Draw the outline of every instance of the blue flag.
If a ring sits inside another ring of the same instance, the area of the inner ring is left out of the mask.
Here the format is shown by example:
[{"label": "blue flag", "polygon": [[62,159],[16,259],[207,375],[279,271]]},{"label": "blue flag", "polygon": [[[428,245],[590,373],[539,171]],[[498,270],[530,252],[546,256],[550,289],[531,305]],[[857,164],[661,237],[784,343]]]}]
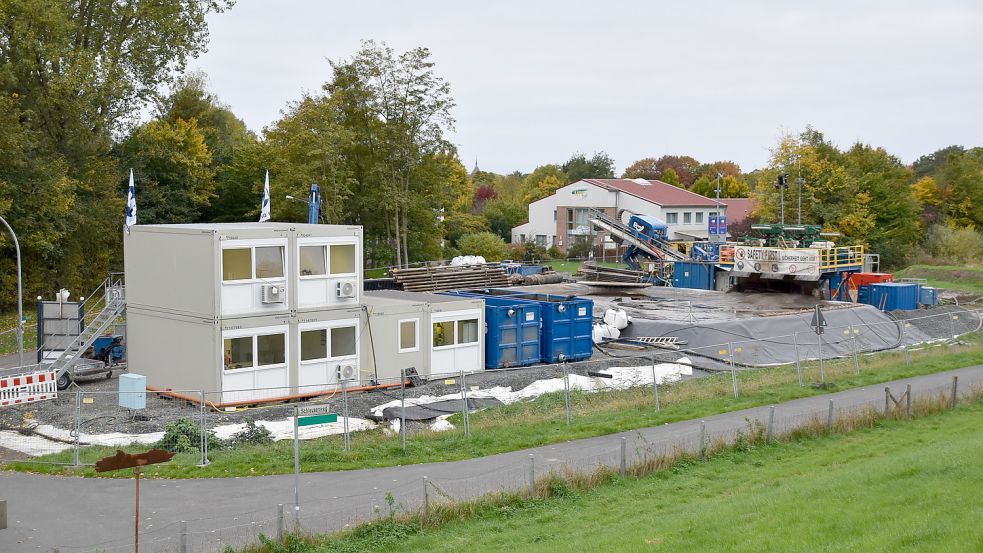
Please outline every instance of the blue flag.
[{"label": "blue flag", "polygon": [[132,168],[130,171],[128,193],[125,215],[124,229],[129,234],[130,227],[137,224],[137,208],[135,198],[135,191],[133,171]]},{"label": "blue flag", "polygon": [[262,222],[270,220],[270,194],[269,173],[267,169],[265,179],[264,192],[261,207],[261,212],[259,222]]}]

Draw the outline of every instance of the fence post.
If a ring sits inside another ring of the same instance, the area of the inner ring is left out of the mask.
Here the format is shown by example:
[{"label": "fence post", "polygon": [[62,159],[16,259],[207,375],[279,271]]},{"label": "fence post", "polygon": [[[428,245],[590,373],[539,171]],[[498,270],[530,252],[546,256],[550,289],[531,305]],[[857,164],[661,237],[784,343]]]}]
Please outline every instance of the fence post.
[{"label": "fence post", "polygon": [[906,320],[901,320],[901,340],[903,349],[905,355],[906,367],[910,367],[910,352],[907,344],[906,335],[906,327],[908,324]]},{"label": "fence post", "polygon": [[572,411],[570,393],[569,373],[567,364],[564,360],[563,364],[564,376],[565,402],[567,424],[572,425]]},{"label": "fence post", "polygon": [[278,542],[283,542],[284,526],[284,504],[277,504],[277,519],[276,534],[276,538]]},{"label": "fence post", "polygon": [[529,483],[530,497],[535,498],[536,494],[535,475],[535,462],[533,454],[529,454]]},{"label": "fence post", "polygon": [[405,404],[405,369],[400,369],[400,376],[401,414],[401,424],[400,428],[401,432],[402,446],[403,451],[405,452],[407,447],[407,434],[406,427]]},{"label": "fence post", "polygon": [[885,403],[884,414],[885,416],[889,415],[890,410],[890,406],[891,396],[889,387],[885,387],[884,392],[885,390]]},{"label": "fence post", "polygon": [[706,449],[706,428],[705,421],[701,420],[700,423],[700,459],[705,459]]},{"label": "fence post", "polygon": [[820,375],[820,382],[825,383],[824,361],[823,354],[823,339],[822,334],[818,334],[819,348],[819,353]]},{"label": "fence post", "polygon": [[187,543],[188,539],[187,522],[182,520],[180,523],[180,553],[188,553],[188,545]]},{"label": "fence post", "polygon": [[423,488],[424,502],[423,506],[424,510],[424,519],[425,521],[429,519],[429,484],[427,476],[423,476]]},{"label": "fence post", "polygon": [[209,464],[208,453],[207,424],[205,404],[205,394],[203,390],[199,390],[200,408],[200,416],[201,420],[200,429],[200,446],[201,458],[199,466],[203,467]]},{"label": "fence post", "polygon": [[735,399],[739,397],[738,385],[736,375],[736,370],[733,355],[733,344],[732,342],[728,344],[728,350],[729,360],[731,368],[732,380],[733,392]]},{"label": "fence post", "polygon": [[951,406],[952,410],[956,410],[957,400],[957,392],[958,376],[953,376],[952,380],[951,401]]},{"label": "fence post", "polygon": [[834,400],[830,399],[828,403],[827,428],[827,432],[831,433],[833,428],[834,412]]},{"label": "fence post", "polygon": [[955,329],[954,320],[958,317],[952,313],[949,313],[948,317],[949,319],[950,332],[953,340],[955,340],[957,337]]},{"label": "fence post", "polygon": [[775,411],[775,406],[773,405],[769,407],[769,415],[767,428],[766,433],[766,442],[770,442],[772,438],[773,434],[774,417]]},{"label": "fence post", "polygon": [[469,412],[466,387],[466,378],[464,370],[460,370],[462,404],[462,412],[465,436],[470,436],[469,419]]},{"label": "fence post", "polygon": [[800,355],[799,348],[797,340],[797,332],[793,332],[793,341],[795,352],[796,360],[795,358],[796,366],[796,370],[798,378],[798,382],[800,386],[804,385],[802,372],[801,367]]},{"label": "fence post", "polygon": [[627,437],[621,437],[620,452],[620,474],[622,477],[626,477],[626,471],[627,467],[626,460],[626,455]]},{"label": "fence post", "polygon": [[81,389],[76,386],[75,403],[76,410],[74,434],[73,447],[73,466],[80,467],[80,436],[82,399],[81,396]]},{"label": "fence post", "polygon": [[350,451],[351,447],[350,443],[349,428],[349,411],[347,387],[347,380],[341,380],[342,395],[343,403],[343,442],[345,451]]},{"label": "fence post", "polygon": [[853,358],[855,369],[855,374],[859,375],[860,371],[858,355],[858,345],[856,335],[853,331],[851,326],[852,339],[853,353]]},{"label": "fence post", "polygon": [[905,393],[906,399],[906,417],[909,418],[911,417],[911,407],[912,403],[911,390],[911,384],[907,384]]},{"label": "fence post", "polygon": [[658,384],[658,380],[656,376],[655,365],[655,357],[654,353],[651,357],[652,366],[651,368],[653,379],[654,398],[655,400],[656,410],[658,413],[661,409],[659,391]]}]

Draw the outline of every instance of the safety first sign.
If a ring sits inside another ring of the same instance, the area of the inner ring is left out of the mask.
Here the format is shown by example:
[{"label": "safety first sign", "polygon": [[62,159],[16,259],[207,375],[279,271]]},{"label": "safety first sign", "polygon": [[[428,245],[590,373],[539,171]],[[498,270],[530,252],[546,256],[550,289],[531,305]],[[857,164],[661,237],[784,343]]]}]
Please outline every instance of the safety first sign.
[{"label": "safety first sign", "polygon": [[820,254],[818,249],[786,249],[737,246],[734,250],[734,272],[747,274],[764,273],[795,276],[816,279],[820,276]]}]

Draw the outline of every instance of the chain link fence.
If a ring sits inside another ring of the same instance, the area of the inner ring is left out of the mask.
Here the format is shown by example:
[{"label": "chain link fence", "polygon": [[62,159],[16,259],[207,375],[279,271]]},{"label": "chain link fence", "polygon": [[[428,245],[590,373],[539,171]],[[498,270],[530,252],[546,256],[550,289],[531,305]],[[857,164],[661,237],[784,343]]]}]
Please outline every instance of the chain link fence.
[{"label": "chain link fence", "polygon": [[[742,339],[706,346],[651,350],[609,349],[588,361],[469,373],[460,372],[376,382],[382,388],[354,394],[341,390],[308,402],[340,415],[336,422],[297,428],[300,446],[294,455],[294,404],[219,409],[212,404],[220,394],[197,390],[133,394],[74,386],[54,401],[0,410],[0,462],[88,466],[120,449],[131,453],[157,447],[177,452],[170,464],[190,469],[238,457],[261,473],[292,473],[295,457],[301,472],[373,466],[372,456],[383,457],[381,465],[440,434],[463,441],[501,428],[502,423],[562,425],[594,424],[613,413],[648,418],[668,407],[682,407],[702,401],[738,402],[743,396],[790,386],[834,387],[835,382],[883,366],[884,361],[910,364],[931,353],[933,345],[958,343],[958,336],[981,329],[981,312],[955,309],[930,315],[902,316],[895,322],[827,328],[822,335],[800,333],[755,340]],[[699,456],[756,432],[778,435],[804,428],[835,424],[860,410],[908,410],[914,397],[953,401],[955,385],[939,389],[885,392],[885,398],[829,407],[792,415],[773,410],[754,419],[754,426],[688,422],[666,437],[646,429],[603,438],[606,445],[574,451],[555,444],[556,454],[504,453],[495,467],[478,472],[427,473],[426,464],[400,468],[413,473],[368,489],[329,491],[283,479],[285,489],[293,487],[300,509],[287,502],[281,513],[275,503],[263,509],[194,520],[174,521],[144,529],[145,551],[207,552],[256,544],[261,535],[274,539],[287,531],[326,532],[422,508],[429,503],[468,501],[493,492],[522,490],[550,472],[590,473],[600,466],[624,471],[652,460],[682,454]],[[60,548],[60,552],[129,550],[133,541]],[[516,449],[539,444],[516,442]],[[144,472],[153,478],[153,466]]]}]

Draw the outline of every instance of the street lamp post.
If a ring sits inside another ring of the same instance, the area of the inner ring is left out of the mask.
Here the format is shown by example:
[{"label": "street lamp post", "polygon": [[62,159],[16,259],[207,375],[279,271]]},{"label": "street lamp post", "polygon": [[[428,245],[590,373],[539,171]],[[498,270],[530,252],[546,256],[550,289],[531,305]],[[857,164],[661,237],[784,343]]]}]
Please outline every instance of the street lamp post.
[{"label": "street lamp post", "polygon": [[19,364],[20,368],[24,366],[23,333],[23,309],[22,286],[22,279],[21,256],[19,244],[16,234],[4,218],[0,216],[0,221],[8,230],[13,238],[16,254],[17,271],[18,293],[18,312],[17,333]]}]

